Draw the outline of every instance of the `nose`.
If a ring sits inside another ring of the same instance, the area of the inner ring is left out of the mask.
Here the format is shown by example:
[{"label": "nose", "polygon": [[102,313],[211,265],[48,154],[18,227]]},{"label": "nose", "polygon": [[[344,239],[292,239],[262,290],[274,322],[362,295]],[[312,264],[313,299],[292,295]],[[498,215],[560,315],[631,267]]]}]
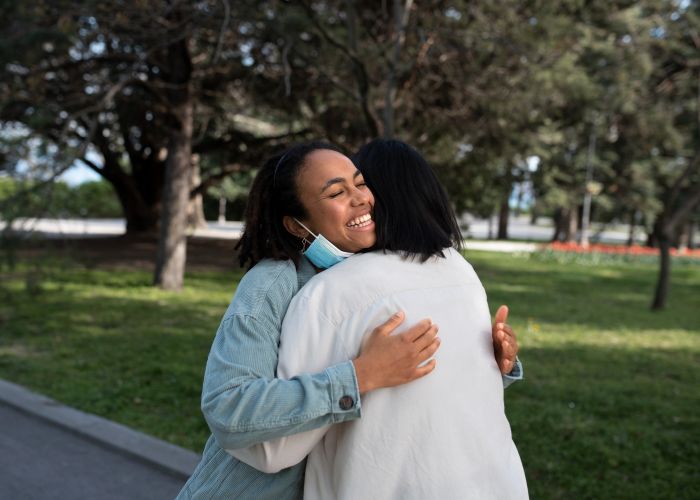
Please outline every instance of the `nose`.
[{"label": "nose", "polygon": [[352,198],[354,206],[360,206],[364,204],[373,204],[374,201],[372,193],[365,187],[364,189],[356,187],[354,187],[353,197]]}]

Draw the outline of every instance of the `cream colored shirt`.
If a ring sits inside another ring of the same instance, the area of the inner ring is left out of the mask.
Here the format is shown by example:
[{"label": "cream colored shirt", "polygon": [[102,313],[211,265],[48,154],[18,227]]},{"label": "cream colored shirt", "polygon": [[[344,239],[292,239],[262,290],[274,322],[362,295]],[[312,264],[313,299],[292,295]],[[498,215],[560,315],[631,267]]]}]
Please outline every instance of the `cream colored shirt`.
[{"label": "cream colored shirt", "polygon": [[325,367],[357,356],[365,336],[399,309],[406,313],[405,328],[428,316],[438,325],[442,344],[436,355],[437,367],[429,376],[399,387],[376,390],[362,397],[362,418],[276,440],[249,449],[229,451],[242,460],[269,473],[298,463],[309,453],[306,470],[304,499],[521,499],[529,497],[523,469],[504,411],[502,378],[493,356],[491,322],[485,291],[472,267],[454,249],[445,249],[446,258],[433,258],[421,264],[393,254],[371,253],[354,256],[311,279],[291,303],[283,324],[277,375],[286,379],[300,373],[320,371]]}]

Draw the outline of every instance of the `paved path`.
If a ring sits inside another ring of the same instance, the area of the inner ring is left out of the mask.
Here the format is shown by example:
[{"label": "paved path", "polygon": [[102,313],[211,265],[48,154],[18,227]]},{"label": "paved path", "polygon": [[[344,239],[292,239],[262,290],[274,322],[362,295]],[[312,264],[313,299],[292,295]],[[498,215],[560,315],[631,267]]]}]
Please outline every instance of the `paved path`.
[{"label": "paved path", "polygon": [[174,499],[199,459],[198,455],[93,415],[83,413],[4,381],[0,381],[0,500],[79,500],[83,499],[108,500],[145,500]]},{"label": "paved path", "polygon": [[[125,222],[121,219],[19,219],[15,225],[16,229],[28,231],[36,231],[48,237],[80,237],[118,235],[125,233]],[[551,220],[542,217],[537,224],[531,224],[530,218],[525,216],[514,216],[509,219],[509,237],[515,240],[529,240],[546,242],[550,240],[553,233]],[[206,228],[194,230],[194,236],[234,239],[240,238],[244,223],[237,221],[227,221],[222,223],[209,222]],[[485,240],[489,234],[489,224],[487,220],[481,219],[476,219],[466,216],[462,221],[468,228],[463,233],[468,240]],[[605,228],[598,236],[598,242],[607,243],[622,243],[626,241],[628,236],[628,230],[626,226]],[[598,224],[594,224],[591,234],[592,237],[598,228]],[[637,234],[638,239],[643,236],[642,231],[638,229]],[[495,251],[501,250],[497,244],[491,249]],[[492,222],[491,227],[492,231],[496,231],[496,225]],[[0,221],[0,229],[4,228],[4,222]]]}]

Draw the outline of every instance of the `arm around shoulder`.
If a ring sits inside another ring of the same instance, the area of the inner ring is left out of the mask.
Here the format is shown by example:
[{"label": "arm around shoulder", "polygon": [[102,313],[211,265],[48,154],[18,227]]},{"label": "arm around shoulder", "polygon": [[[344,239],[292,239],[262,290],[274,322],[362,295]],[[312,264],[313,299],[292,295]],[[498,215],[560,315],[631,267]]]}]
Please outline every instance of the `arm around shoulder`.
[{"label": "arm around shoulder", "polygon": [[306,431],[332,423],[355,419],[360,417],[359,406],[346,410],[340,410],[336,404],[339,392],[352,391],[356,384],[352,363],[348,361],[314,374],[303,374],[288,380],[275,378],[278,351],[274,327],[264,320],[243,315],[231,315],[222,322],[212,346],[207,364],[202,395],[202,410],[206,420],[219,445],[226,450],[242,448],[266,441]]}]

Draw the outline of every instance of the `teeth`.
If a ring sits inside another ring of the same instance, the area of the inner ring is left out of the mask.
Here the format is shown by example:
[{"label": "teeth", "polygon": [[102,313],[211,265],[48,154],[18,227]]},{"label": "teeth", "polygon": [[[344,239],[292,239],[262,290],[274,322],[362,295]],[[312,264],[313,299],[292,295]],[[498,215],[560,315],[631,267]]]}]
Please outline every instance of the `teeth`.
[{"label": "teeth", "polygon": [[363,227],[367,225],[371,222],[371,216],[369,213],[362,216],[356,218],[351,221],[346,225],[349,227]]}]

